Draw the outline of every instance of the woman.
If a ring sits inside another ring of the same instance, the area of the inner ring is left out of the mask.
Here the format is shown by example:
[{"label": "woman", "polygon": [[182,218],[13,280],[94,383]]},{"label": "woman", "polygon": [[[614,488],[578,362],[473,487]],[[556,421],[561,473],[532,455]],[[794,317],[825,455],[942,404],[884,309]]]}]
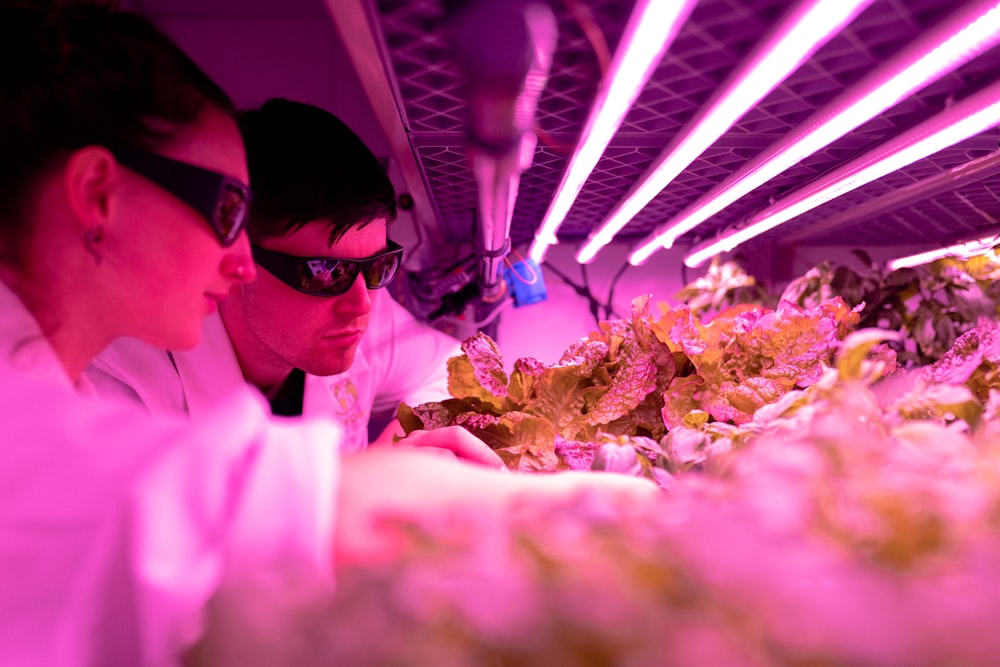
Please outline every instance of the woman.
[{"label": "woman", "polygon": [[[209,428],[193,433],[168,423],[154,424],[124,408],[102,409],[88,398],[81,370],[110,340],[132,335],[163,347],[192,347],[201,336],[201,321],[233,285],[255,275],[243,226],[249,197],[244,151],[227,96],[166,38],[139,16],[80,5],[44,12],[35,2],[4,5],[0,26],[0,237],[0,374],[3,434],[0,472],[0,664],[168,664],[196,637],[198,612],[219,581],[224,557],[236,564],[271,559],[322,571],[330,560],[336,462],[330,442],[311,436],[307,427],[277,436],[252,396],[237,397]],[[259,517],[244,531],[240,517],[263,505],[297,518],[295,524]],[[295,447],[269,447],[274,437],[297,441]]]},{"label": "woman", "polygon": [[[43,12],[37,4],[3,2],[0,13],[0,328],[0,665],[126,665],[174,663],[199,634],[200,610],[223,580],[248,573],[309,578],[320,586],[336,558],[374,559],[393,547],[393,534],[377,522],[383,515],[441,511],[475,502],[485,512],[501,512],[527,493],[564,495],[579,489],[581,477],[563,476],[550,480],[499,475],[414,451],[367,452],[339,463],[331,424],[272,424],[256,394],[234,395],[213,418],[198,425],[151,418],[127,405],[95,400],[81,376],[82,367],[114,337],[133,336],[164,347],[187,348],[199,341],[202,320],[233,285],[255,276],[243,227],[249,196],[244,154],[228,98],[173,44],[141,17],[82,4]],[[453,449],[472,437],[463,431],[441,430],[417,436]],[[599,485],[646,496],[653,488],[607,475]]]}]

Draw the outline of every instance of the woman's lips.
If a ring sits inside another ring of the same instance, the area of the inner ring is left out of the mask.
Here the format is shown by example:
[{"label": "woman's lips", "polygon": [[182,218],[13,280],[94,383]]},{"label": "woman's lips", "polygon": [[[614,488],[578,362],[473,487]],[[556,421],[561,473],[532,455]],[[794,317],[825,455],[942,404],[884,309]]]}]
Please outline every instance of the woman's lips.
[{"label": "woman's lips", "polygon": [[205,298],[208,310],[210,314],[217,311],[220,303],[227,298],[227,294],[206,293]]}]

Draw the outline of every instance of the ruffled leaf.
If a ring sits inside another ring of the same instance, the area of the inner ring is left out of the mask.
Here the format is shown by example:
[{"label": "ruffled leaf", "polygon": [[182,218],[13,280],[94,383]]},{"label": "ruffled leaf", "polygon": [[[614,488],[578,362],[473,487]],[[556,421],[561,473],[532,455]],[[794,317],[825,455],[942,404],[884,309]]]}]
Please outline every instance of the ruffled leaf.
[{"label": "ruffled leaf", "polygon": [[472,365],[475,377],[479,384],[496,397],[506,396],[508,380],[500,351],[495,342],[488,336],[480,332],[462,342],[462,348]]},{"label": "ruffled leaf", "polygon": [[508,468],[520,471],[553,471],[562,467],[555,451],[554,442],[554,434],[550,421],[521,412],[508,412],[502,415],[466,413],[457,416],[454,424],[462,426],[488,444],[504,461]]}]

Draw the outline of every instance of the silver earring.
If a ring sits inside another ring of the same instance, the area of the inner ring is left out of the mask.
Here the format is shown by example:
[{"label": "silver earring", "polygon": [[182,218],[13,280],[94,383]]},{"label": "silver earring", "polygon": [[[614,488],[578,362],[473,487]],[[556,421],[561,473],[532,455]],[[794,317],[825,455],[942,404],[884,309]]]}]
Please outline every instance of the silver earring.
[{"label": "silver earring", "polygon": [[96,265],[100,266],[102,259],[101,254],[97,251],[97,246],[103,239],[103,235],[104,231],[102,226],[96,224],[96,226],[85,229],[82,236],[84,245],[86,249],[93,257]]}]

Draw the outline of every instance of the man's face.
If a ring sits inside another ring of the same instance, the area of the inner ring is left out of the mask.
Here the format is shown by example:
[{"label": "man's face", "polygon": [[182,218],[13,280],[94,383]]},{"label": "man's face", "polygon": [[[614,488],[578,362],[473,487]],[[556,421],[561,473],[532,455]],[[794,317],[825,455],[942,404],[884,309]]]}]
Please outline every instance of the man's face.
[{"label": "man's face", "polygon": [[[244,364],[248,354],[256,355],[255,364],[263,363],[272,368],[284,366],[299,368],[310,374],[326,376],[346,371],[352,364],[356,349],[367,326],[371,308],[371,296],[360,273],[348,291],[339,296],[319,297],[301,293],[277,279],[265,269],[259,268],[255,282],[241,286],[234,293],[230,307],[240,309],[243,341],[234,340]],[[386,219],[379,218],[361,228],[353,227],[333,245],[329,244],[329,229],[325,221],[311,222],[287,236],[262,240],[260,247],[294,256],[357,259],[369,257],[386,249]],[[235,334],[226,311],[222,311],[231,335]]]}]

